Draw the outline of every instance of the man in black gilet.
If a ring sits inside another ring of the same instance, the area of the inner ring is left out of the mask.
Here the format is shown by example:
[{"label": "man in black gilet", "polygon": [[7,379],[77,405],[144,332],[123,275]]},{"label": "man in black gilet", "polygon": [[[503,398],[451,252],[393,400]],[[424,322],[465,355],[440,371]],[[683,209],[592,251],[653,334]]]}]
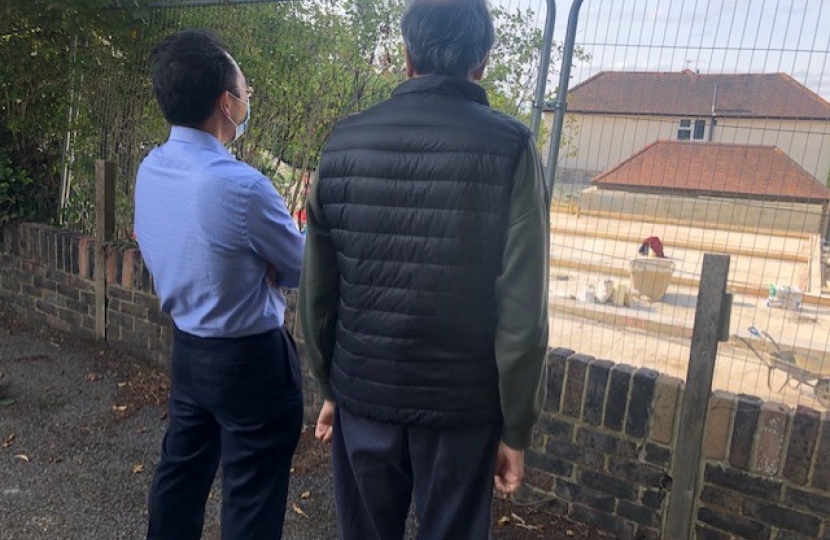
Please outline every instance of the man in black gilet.
[{"label": "man in black gilet", "polygon": [[524,475],[524,452],[545,396],[545,357],[548,337],[547,296],[548,219],[541,169],[532,135],[521,123],[489,108],[485,91],[478,85],[495,35],[485,0],[413,0],[402,19],[408,76],[389,100],[337,124],[325,146],[317,182],[313,185],[307,208],[308,231],[301,289],[302,322],[313,370],[325,400],[316,427],[317,437],[332,442],[339,537],[343,540],[400,540],[413,493],[422,539],[487,539],[493,486],[506,495],[518,489]]}]

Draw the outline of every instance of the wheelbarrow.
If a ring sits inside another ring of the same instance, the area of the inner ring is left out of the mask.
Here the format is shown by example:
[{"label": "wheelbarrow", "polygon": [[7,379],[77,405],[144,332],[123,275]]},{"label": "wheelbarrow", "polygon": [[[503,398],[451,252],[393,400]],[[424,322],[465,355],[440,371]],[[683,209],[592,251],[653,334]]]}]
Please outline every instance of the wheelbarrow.
[{"label": "wheelbarrow", "polygon": [[[768,372],[767,383],[769,389],[780,393],[786,387],[798,389],[803,386],[811,388],[818,402],[826,408],[830,408],[830,378],[798,366],[793,351],[784,351],[770,334],[751,325],[747,330],[755,339],[751,340],[739,335],[734,336],[746,345],[753,354],[767,367]],[[784,383],[776,390],[772,385],[772,375],[775,370],[784,372],[786,376]],[[766,354],[762,354],[751,342],[759,340]],[[773,350],[767,351],[767,342],[771,343]]]}]

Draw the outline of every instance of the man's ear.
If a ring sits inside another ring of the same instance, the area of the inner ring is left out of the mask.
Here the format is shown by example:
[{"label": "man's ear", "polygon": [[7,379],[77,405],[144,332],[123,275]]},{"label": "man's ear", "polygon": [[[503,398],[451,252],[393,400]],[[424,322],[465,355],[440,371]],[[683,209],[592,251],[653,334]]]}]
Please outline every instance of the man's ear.
[{"label": "man's ear", "polygon": [[473,80],[478,82],[482,79],[486,66],[489,59],[489,53],[482,62],[480,66],[473,71],[471,75]]},{"label": "man's ear", "polygon": [[411,78],[416,74],[412,65],[410,54],[407,47],[404,45],[404,53],[406,72],[407,78]]}]

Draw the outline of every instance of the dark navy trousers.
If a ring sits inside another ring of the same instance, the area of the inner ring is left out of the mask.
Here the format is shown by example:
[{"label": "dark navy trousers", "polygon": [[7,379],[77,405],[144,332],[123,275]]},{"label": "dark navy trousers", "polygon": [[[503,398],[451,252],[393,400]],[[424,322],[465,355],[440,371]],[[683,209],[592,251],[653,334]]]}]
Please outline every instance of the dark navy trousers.
[{"label": "dark navy trousers", "polygon": [[221,524],[223,540],[275,540],[281,537],[285,511],[291,460],[297,444],[302,424],[302,395],[299,363],[295,345],[288,331],[281,329],[254,336],[239,338],[202,338],[175,330],[171,369],[169,425],[163,441],[161,455],[149,494],[148,540],[199,540],[202,532],[206,501],[220,461],[222,465],[222,499]]},{"label": "dark navy trousers", "polygon": [[337,508],[338,534],[340,540],[402,540],[405,530],[405,524],[413,493],[418,521],[418,540],[485,540],[489,537],[494,470],[497,447],[501,433],[501,425],[451,430],[435,430],[376,422],[350,413],[338,407],[335,416],[332,445],[335,495]]}]

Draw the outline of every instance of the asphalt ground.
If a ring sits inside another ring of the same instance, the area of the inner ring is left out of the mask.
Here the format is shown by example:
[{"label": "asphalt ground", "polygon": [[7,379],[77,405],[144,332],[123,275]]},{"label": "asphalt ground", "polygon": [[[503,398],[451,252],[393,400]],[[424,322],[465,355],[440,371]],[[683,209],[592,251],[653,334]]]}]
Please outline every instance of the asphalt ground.
[{"label": "asphalt ground", "polygon": [[[143,539],[146,529],[146,497],[165,427],[168,380],[164,367],[147,363],[100,343],[88,342],[25,320],[0,307],[0,540],[90,540]],[[283,537],[288,540],[336,540],[329,450],[313,439],[311,430],[304,431],[294,461]],[[515,504],[511,501],[494,500],[494,540],[560,539],[581,540],[608,538],[593,529],[561,519],[543,507]],[[205,540],[219,540],[220,479],[217,479],[206,506]],[[406,539],[416,539],[414,518],[410,517]]]}]

